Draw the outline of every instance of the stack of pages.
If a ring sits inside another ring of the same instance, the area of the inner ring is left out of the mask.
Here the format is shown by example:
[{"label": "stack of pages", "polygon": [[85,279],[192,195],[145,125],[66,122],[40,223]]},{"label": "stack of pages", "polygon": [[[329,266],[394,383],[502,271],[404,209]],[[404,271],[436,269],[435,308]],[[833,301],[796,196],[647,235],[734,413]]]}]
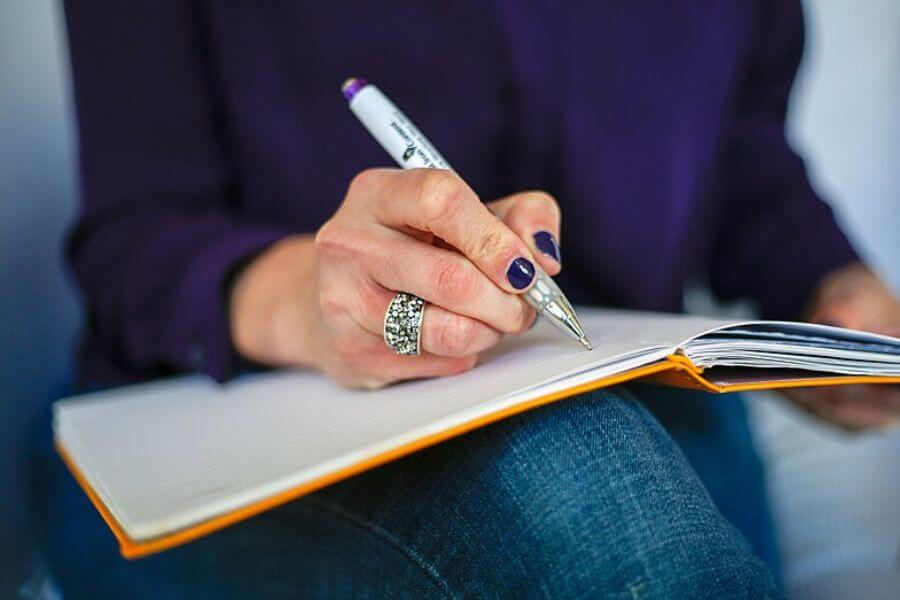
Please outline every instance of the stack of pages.
[{"label": "stack of pages", "polygon": [[376,391],[349,391],[312,372],[276,372],[245,377],[223,386],[199,375],[111,390],[62,400],[54,406],[55,439],[60,454],[116,535],[125,557],[137,557],[174,547],[365,470],[500,419],[578,393],[639,378],[716,392],[809,385],[900,382],[900,339],[818,325],[780,322],[741,322],[673,315],[580,309],[579,313],[596,350],[589,352],[543,323],[522,336],[506,339],[469,372],[454,377],[403,383]]}]

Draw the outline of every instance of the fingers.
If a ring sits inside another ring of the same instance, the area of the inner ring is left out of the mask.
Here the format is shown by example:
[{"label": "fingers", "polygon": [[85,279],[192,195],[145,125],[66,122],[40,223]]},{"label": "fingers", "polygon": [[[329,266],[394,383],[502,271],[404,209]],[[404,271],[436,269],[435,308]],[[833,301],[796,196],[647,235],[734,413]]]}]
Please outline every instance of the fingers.
[{"label": "fingers", "polygon": [[828,387],[786,390],[788,396],[799,406],[817,417],[848,430],[856,431],[874,428],[883,428],[898,424],[900,417],[900,393],[893,386],[869,385],[852,385],[850,386]]},{"label": "fingers", "polygon": [[[473,319],[504,333],[522,333],[531,325],[535,317],[534,310],[516,296],[504,292],[466,258],[455,252],[429,245],[394,231],[384,230],[374,237],[366,253],[370,258],[364,268],[372,279],[386,290],[404,291],[421,297],[435,307]],[[380,322],[383,312],[376,318]]]},{"label": "fingers", "polygon": [[394,382],[413,379],[448,376],[461,373],[474,368],[478,356],[446,357],[428,354],[413,356],[399,356],[386,346],[381,335],[376,335],[366,332],[358,331],[351,335],[347,335],[333,346],[338,352],[337,361],[331,362],[326,370],[329,376],[346,386],[376,389]]},{"label": "fingers", "polygon": [[507,225],[511,230],[528,244],[533,254],[545,271],[551,275],[557,275],[561,269],[561,255],[559,246],[560,232],[560,209],[551,195],[539,191],[529,191],[512,195],[497,201],[486,204],[490,211]]},{"label": "fingers", "polygon": [[[420,330],[422,352],[439,356],[460,358],[480,353],[496,344],[501,339],[501,333],[478,320],[451,312],[437,305],[427,304]],[[360,320],[360,325],[370,333],[381,336],[385,312],[395,294],[385,289],[370,292],[369,308]]]},{"label": "fingers", "polygon": [[423,321],[420,334],[422,348],[425,352],[446,357],[463,357],[483,352],[496,344],[501,338],[502,334],[496,330],[474,319],[452,313],[438,306],[428,305],[423,317]]},{"label": "fingers", "polygon": [[[527,292],[533,284],[538,263],[551,274],[559,273],[559,212],[553,199],[540,192],[521,193],[493,204],[490,211],[455,173],[431,170],[403,171],[385,169],[365,171],[353,181],[341,207],[313,238],[317,261],[317,288],[321,327],[317,330],[318,366],[338,381],[351,386],[378,387],[397,380],[450,375],[473,367],[479,354],[497,343],[503,333],[523,333],[534,321],[536,314],[517,294]],[[422,322],[419,356],[397,356],[383,341],[384,314],[397,290],[417,295],[428,303]]]},{"label": "fingers", "polygon": [[864,316],[859,314],[854,305],[847,303],[833,303],[826,307],[819,308],[816,313],[811,316],[810,320],[813,322],[854,329],[862,329],[865,325],[864,320]]},{"label": "fingers", "polygon": [[900,416],[900,402],[896,389],[886,385],[853,385],[836,388],[831,398],[832,410],[837,414],[858,422],[860,428],[878,427],[882,428],[891,426],[897,423]]},{"label": "fingers", "polygon": [[490,212],[473,191],[453,172],[430,169],[407,171],[378,170],[362,172],[352,184],[349,196],[354,196],[353,186],[365,189],[370,198],[367,207],[374,218],[383,225],[400,230],[410,228],[431,233],[458,250],[473,263],[498,287],[509,293],[521,293],[528,290],[535,280],[534,257],[522,239]]},{"label": "fingers", "polygon": [[853,263],[830,273],[824,277],[814,298],[810,312],[810,320],[818,322],[894,336],[900,335],[900,301],[877,275],[861,263]]}]

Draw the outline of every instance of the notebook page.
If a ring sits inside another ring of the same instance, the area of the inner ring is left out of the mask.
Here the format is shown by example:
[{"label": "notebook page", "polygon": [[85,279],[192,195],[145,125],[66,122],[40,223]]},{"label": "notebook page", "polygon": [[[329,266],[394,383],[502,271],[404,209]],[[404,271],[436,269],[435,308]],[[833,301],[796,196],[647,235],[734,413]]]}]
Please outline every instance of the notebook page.
[{"label": "notebook page", "polygon": [[701,367],[727,366],[732,367],[754,367],[796,369],[834,374],[869,376],[900,376],[900,339],[816,324],[773,322],[749,322],[736,327],[730,327],[705,334],[684,344],[682,349],[694,364]]},{"label": "notebook page", "polygon": [[56,436],[128,536],[139,541],[171,532],[274,495],[388,450],[546,393],[661,360],[685,339],[726,322],[716,320],[581,309],[580,315],[597,348],[590,353],[543,323],[521,337],[507,339],[471,372],[450,378],[406,383],[373,392],[344,390],[318,374],[307,372],[285,372],[251,376],[221,387],[200,376],[98,393],[57,403],[55,407]]}]

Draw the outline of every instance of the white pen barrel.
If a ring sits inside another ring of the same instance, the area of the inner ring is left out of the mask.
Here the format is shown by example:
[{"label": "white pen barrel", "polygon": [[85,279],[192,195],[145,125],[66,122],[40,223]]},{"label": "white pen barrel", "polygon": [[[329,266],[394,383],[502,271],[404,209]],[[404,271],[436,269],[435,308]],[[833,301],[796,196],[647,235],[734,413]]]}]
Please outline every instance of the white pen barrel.
[{"label": "white pen barrel", "polygon": [[451,169],[450,165],[433,146],[430,142],[412,123],[376,86],[369,84],[359,91],[349,103],[349,107],[369,132],[400,166],[405,169],[424,168]]}]

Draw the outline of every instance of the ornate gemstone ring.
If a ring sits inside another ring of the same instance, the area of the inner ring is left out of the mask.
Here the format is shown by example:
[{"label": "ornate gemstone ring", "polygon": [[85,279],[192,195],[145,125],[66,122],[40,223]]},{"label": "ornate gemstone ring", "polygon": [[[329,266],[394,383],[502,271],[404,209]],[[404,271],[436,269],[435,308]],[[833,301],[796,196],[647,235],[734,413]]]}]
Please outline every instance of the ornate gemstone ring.
[{"label": "ornate gemstone ring", "polygon": [[394,296],[385,314],[383,332],[385,342],[395,353],[405,356],[413,356],[420,353],[420,335],[425,306],[424,300],[412,294],[401,292]]}]

